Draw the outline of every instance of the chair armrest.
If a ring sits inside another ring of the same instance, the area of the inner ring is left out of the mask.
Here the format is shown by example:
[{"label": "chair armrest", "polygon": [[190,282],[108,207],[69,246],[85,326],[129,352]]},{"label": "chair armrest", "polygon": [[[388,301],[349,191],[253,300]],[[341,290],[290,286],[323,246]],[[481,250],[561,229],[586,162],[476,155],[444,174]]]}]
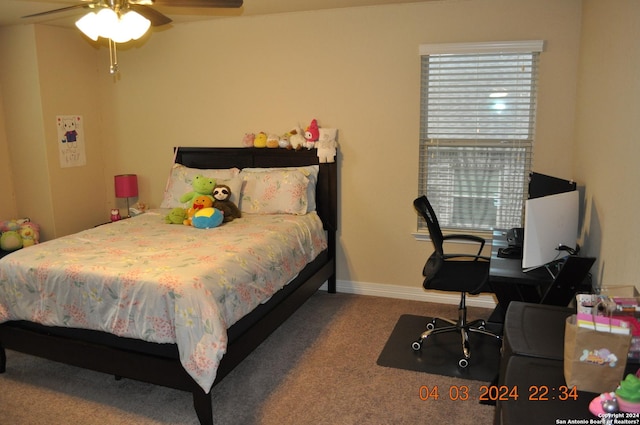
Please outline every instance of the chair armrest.
[{"label": "chair armrest", "polygon": [[468,254],[446,254],[442,257],[444,261],[446,261],[451,259],[462,258],[467,258],[472,259],[475,261],[479,260],[483,260],[490,261],[490,257],[478,255]]},{"label": "chair armrest", "polygon": [[463,240],[479,243],[480,245],[477,255],[479,257],[485,245],[486,241],[485,239],[479,236],[474,235],[462,234],[451,234],[443,236],[443,241],[452,240],[454,239]]}]

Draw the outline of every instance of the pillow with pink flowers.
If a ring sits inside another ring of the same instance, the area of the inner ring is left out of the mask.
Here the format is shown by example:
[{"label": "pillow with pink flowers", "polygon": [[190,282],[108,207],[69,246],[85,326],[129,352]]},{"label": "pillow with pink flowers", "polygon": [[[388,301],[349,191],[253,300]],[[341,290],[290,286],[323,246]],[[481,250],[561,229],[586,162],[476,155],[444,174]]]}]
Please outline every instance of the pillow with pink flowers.
[{"label": "pillow with pink flowers", "polygon": [[309,179],[309,183],[307,187],[307,203],[308,205],[307,212],[316,211],[316,189],[319,173],[319,165],[308,165],[310,166],[286,167],[264,168],[243,168],[242,173],[253,172],[278,171],[282,170],[287,171],[295,170],[300,172]]},{"label": "pillow with pink flowers", "polygon": [[307,213],[308,206],[307,189],[309,185],[309,179],[301,170],[291,169],[280,169],[255,171],[246,169],[241,171],[240,175],[243,179],[243,185],[239,207],[243,213],[268,214],[286,214],[303,215]]}]

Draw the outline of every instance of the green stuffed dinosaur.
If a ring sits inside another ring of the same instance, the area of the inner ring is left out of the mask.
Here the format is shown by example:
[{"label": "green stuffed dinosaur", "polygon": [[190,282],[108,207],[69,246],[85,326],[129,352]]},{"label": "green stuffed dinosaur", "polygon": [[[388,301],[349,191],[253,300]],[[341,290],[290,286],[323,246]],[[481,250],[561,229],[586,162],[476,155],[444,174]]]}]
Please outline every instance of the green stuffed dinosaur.
[{"label": "green stuffed dinosaur", "polygon": [[193,201],[199,196],[208,196],[213,201],[214,199],[212,195],[213,190],[216,184],[216,179],[206,177],[202,175],[196,175],[192,182],[192,186],[193,190],[185,194],[180,198],[180,202],[189,204],[188,207],[193,207]]}]

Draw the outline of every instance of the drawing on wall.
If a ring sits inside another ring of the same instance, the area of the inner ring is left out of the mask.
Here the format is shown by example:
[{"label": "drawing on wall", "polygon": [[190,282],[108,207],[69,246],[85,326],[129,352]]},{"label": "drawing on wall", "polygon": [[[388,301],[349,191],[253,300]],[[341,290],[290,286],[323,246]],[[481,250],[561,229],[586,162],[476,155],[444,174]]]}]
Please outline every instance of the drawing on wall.
[{"label": "drawing on wall", "polygon": [[78,115],[70,115],[66,116],[57,116],[57,128],[60,162],[61,168],[81,166],[86,165],[86,161],[83,126],[82,117]]}]

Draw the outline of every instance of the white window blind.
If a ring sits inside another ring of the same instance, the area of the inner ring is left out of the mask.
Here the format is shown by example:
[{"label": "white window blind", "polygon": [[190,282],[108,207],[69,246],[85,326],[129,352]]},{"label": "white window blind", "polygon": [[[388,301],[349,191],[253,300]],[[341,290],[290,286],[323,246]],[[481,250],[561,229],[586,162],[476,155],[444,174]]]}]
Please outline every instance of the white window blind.
[{"label": "white window blind", "polygon": [[[420,46],[421,62],[421,115],[419,193],[427,195],[435,210],[441,226],[447,228],[484,231],[521,226],[524,202],[527,196],[528,178],[531,168],[535,121],[538,58],[543,44],[540,40],[523,42],[428,45]],[[427,227],[421,218],[418,225],[419,230]]]}]

